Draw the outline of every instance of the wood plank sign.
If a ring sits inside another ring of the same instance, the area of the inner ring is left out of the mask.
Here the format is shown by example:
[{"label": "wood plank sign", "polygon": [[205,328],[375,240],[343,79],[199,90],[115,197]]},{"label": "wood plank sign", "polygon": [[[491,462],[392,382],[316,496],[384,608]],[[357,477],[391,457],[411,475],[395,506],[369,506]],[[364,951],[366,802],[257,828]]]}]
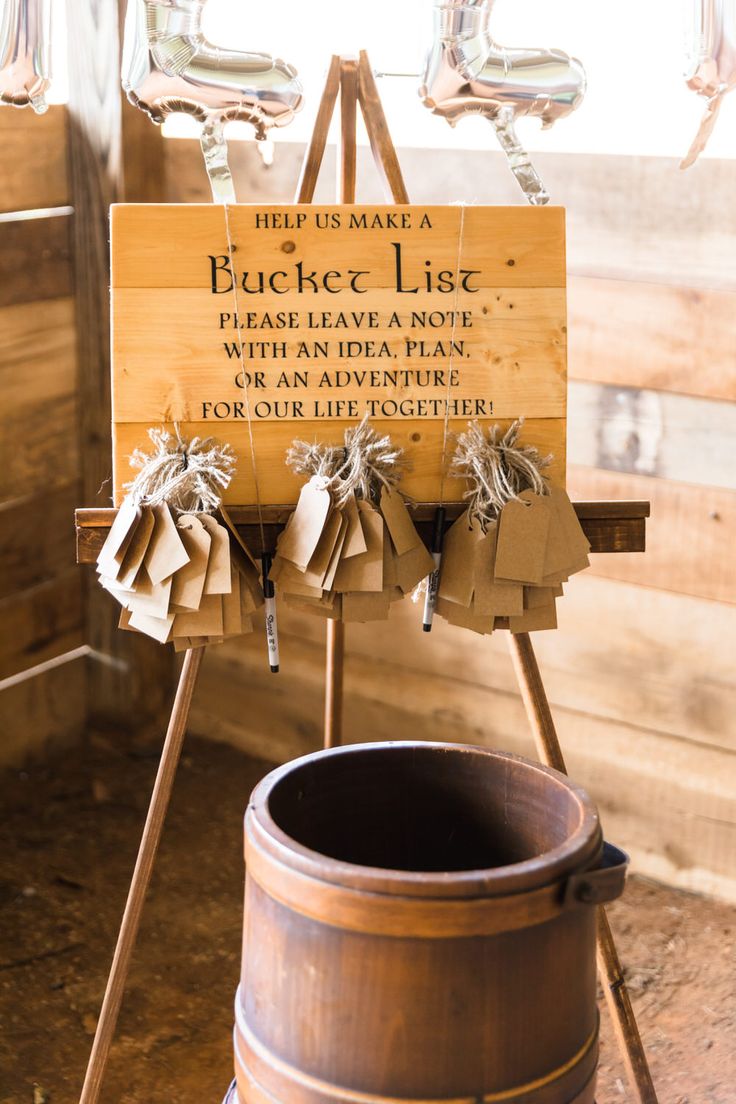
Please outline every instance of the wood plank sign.
[{"label": "wood plank sign", "polygon": [[523,440],[555,455],[550,477],[564,485],[566,408],[566,297],[564,209],[551,207],[240,205],[116,205],[111,214],[112,281],[113,436],[116,503],[133,473],[127,459],[135,447],[147,447],[149,426],[178,424],[183,436],[210,436],[230,443],[238,455],[238,470],[224,501],[247,506],[259,499],[264,504],[295,503],[301,482],[285,465],[285,453],[293,438],[340,443],[345,427],[369,414],[372,424],[405,449],[411,468],[401,487],[417,501],[458,500],[465,489],[460,481],[441,478],[453,451],[452,436],[472,420],[505,426],[522,414],[526,419]]}]

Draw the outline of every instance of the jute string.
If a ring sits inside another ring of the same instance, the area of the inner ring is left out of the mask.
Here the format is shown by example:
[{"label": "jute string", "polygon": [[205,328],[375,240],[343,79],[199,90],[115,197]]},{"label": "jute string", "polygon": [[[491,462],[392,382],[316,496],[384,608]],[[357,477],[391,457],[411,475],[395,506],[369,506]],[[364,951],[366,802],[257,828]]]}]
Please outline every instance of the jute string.
[{"label": "jute string", "polygon": [[549,487],[542,472],[551,463],[552,455],[543,456],[535,446],[516,444],[525,419],[521,418],[513,423],[503,435],[499,426],[488,427],[487,434],[477,421],[470,423],[467,430],[458,435],[456,450],[451,463],[451,476],[468,479],[471,484],[464,497],[468,499],[470,516],[476,518],[485,530],[488,524],[495,519],[508,501],[519,498],[523,491],[531,490],[538,495],[549,494]]},{"label": "jute string", "polygon": [[287,463],[296,474],[319,477],[322,486],[330,491],[334,505],[341,509],[352,495],[375,503],[379,501],[382,487],[392,488],[396,486],[407,466],[402,449],[393,445],[389,435],[380,436],[370,425],[367,414],[359,425],[345,430],[344,446],[339,446],[295,440],[287,452]]},{"label": "jute string", "polygon": [[149,454],[137,448],[130,457],[131,466],[141,469],[136,478],[124,487],[137,505],[156,506],[165,503],[178,512],[213,512],[221,505],[222,493],[229,485],[235,470],[235,457],[229,445],[216,443],[212,438],[194,438],[188,442],[182,439],[175,425],[176,437],[164,429],[151,428],[147,431],[155,450]]}]

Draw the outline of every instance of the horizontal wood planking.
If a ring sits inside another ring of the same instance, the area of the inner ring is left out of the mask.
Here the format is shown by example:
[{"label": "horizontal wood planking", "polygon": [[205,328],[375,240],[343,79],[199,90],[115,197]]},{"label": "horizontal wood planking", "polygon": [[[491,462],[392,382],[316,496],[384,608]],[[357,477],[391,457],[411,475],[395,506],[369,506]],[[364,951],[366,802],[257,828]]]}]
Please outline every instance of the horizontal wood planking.
[{"label": "horizontal wood planking", "polygon": [[[631,852],[636,869],[680,886],[736,899],[734,816],[736,804],[729,778],[736,761],[733,752],[711,747],[702,748],[695,757],[690,743],[657,732],[563,708],[554,709],[562,744],[574,778],[588,787],[600,807],[607,836]],[[191,729],[198,733],[237,744],[253,754],[270,759],[285,759],[317,748],[320,743],[323,646],[284,634],[283,644],[284,673],[276,681],[266,669],[261,639],[249,637],[245,648],[214,649],[207,655],[192,713]],[[372,655],[347,655],[345,732],[349,741],[418,738],[488,744],[531,756],[535,754],[518,695],[456,680],[455,673],[427,675]],[[217,715],[212,712],[211,702],[218,701]]]},{"label": "horizontal wood planking", "polygon": [[[269,204],[258,204],[227,207],[216,205],[114,205],[111,210],[112,288],[211,287],[211,255],[227,258],[232,244],[236,271],[286,271],[278,286],[296,287],[296,265],[303,260],[306,270],[322,273],[326,267],[322,241],[328,232],[330,245],[329,267],[344,274],[331,280],[334,287],[347,287],[346,272],[359,266],[364,273],[360,287],[394,287],[395,257],[391,242],[402,238],[405,280],[424,269],[427,248],[420,229],[351,229],[345,224],[329,231],[317,229],[310,221],[300,228],[256,227],[256,213],[269,214]],[[462,207],[428,205],[426,211],[431,220],[432,269],[457,272],[458,268],[479,270],[472,283],[488,287],[565,287],[565,210],[555,207]],[[348,207],[357,218],[364,212],[369,219],[401,207]],[[318,207],[294,204],[290,213],[312,220]],[[408,208],[417,223],[425,209]],[[438,299],[451,301],[454,294],[438,295]],[[463,227],[458,266],[458,234]],[[313,292],[304,293],[307,306]],[[223,276],[221,281],[226,288],[230,280]],[[272,213],[282,214],[279,206]]]},{"label": "horizontal wood planking", "polygon": [[[347,423],[333,422],[253,422],[253,437],[260,499],[262,503],[295,503],[304,480],[290,472],[285,463],[286,453],[294,438],[341,442]],[[394,444],[406,449],[413,466],[402,481],[402,490],[419,501],[437,501],[440,497],[444,426],[438,421],[404,419],[389,421],[374,419],[371,423],[379,433],[389,433]],[[224,496],[225,503],[244,504],[255,502],[256,498],[248,426],[245,421],[223,423],[206,421],[180,424],[180,431],[185,438],[213,436],[216,440],[230,443],[239,458],[237,472]],[[114,426],[115,502],[119,504],[123,496],[123,485],[136,475],[128,459],[135,448],[151,449],[147,433],[150,423],[119,423]],[[564,482],[565,421],[556,419],[530,419],[525,424],[520,440],[533,443],[545,453],[553,452],[555,460],[549,469],[550,478],[557,482]],[[462,481],[448,478],[444,483],[444,499],[451,502],[462,499],[464,488]],[[467,419],[453,420],[449,424],[450,433],[466,429]],[[448,437],[447,455],[451,455],[452,439]],[[510,423],[500,420],[502,426]]]},{"label": "horizontal wood planking", "polygon": [[[366,409],[364,400],[381,396],[398,401],[434,400],[426,417],[443,420],[446,401],[482,399],[487,417],[563,418],[566,406],[565,293],[563,288],[482,289],[479,293],[460,295],[449,304],[439,304],[435,295],[420,295],[406,305],[398,303],[395,293],[372,288],[359,298],[358,324],[354,321],[356,297],[350,297],[341,327],[339,301],[330,312],[330,327],[321,328],[326,304],[313,311],[294,290],[281,296],[263,295],[239,305],[241,325],[252,310],[252,327],[238,331],[232,324],[236,315],[230,297],[215,297],[206,289],[120,289],[113,290],[113,401],[115,422],[142,422],[155,413],[173,421],[197,421],[203,417],[203,401],[243,408],[244,396],[239,337],[242,341],[254,417],[269,408],[268,420],[310,418],[330,400],[353,401],[360,418]],[[260,327],[265,315],[273,321],[281,311],[296,325],[280,328]],[[314,349],[315,341],[328,348],[329,359]],[[402,325],[387,326],[395,311]],[[435,317],[435,324],[420,325],[427,316]],[[296,383],[295,371],[308,380]],[[282,414],[272,412],[279,402]]]},{"label": "horizontal wood planking", "polygon": [[3,163],[6,169],[3,175],[3,186],[0,195],[0,212],[7,212],[63,206],[71,201],[67,173],[66,136],[67,117],[65,107],[53,106],[46,114],[39,116],[26,111],[7,110],[3,108],[0,112],[0,148],[3,152]]},{"label": "horizontal wood planking", "polygon": [[0,679],[19,673],[81,646],[84,642],[84,624],[82,598],[83,581],[78,570],[72,567],[49,581],[21,592],[0,602],[0,622],[2,629],[0,640]]},{"label": "horizontal wood planking", "polygon": [[736,402],[726,402],[656,391],[572,381],[569,390],[568,457],[570,464],[658,477],[675,481],[736,490]]},{"label": "horizontal wood planking", "polygon": [[[536,152],[533,160],[555,201],[566,206],[568,219],[568,271],[574,275],[676,286],[688,289],[736,289],[736,270],[733,265],[733,242],[736,237],[736,210],[726,209],[722,199],[736,190],[736,160],[704,159],[695,172],[680,173],[676,158]],[[503,154],[490,149],[477,151],[401,149],[398,156],[413,203],[522,204],[523,200]],[[298,143],[280,142],[274,165],[265,168],[253,142],[230,141],[229,157],[240,193],[267,202],[290,202],[304,147]],[[168,140],[164,143],[170,199],[181,202],[210,202],[210,193],[196,140]],[[367,147],[358,148],[359,199],[364,203],[382,202],[382,185]],[[318,204],[334,199],[334,150],[329,147],[315,197]]]},{"label": "horizontal wood planking", "polygon": [[736,345],[733,334],[736,311],[736,292],[671,286],[627,280],[610,280],[591,277],[572,277],[568,283],[569,349],[569,374],[571,378],[635,388],[645,388],[733,401],[736,396]]},{"label": "horizontal wood planking", "polygon": [[50,495],[77,478],[79,469],[77,397],[72,377],[69,391],[54,401],[53,417],[49,417],[49,405],[42,393],[33,394],[33,389],[29,387],[29,400],[14,409],[0,411],[0,502],[32,495],[44,489]]},{"label": "horizontal wood planking", "polygon": [[21,680],[0,690],[0,765],[7,767],[19,767],[31,757],[45,757],[54,750],[74,745],[82,736],[86,722],[86,691],[87,657],[76,657],[66,662]]},{"label": "horizontal wood planking", "polygon": [[736,603],[736,572],[734,568],[734,549],[736,545],[736,492],[623,473],[571,466],[568,472],[568,490],[572,498],[645,498],[651,501],[651,516],[647,524],[647,551],[645,556],[621,555],[614,558],[595,557],[591,570],[597,575],[723,602]]},{"label": "horizontal wood planking", "polygon": [[0,505],[0,601],[14,594],[47,582],[68,569],[75,561],[75,546],[74,531],[70,521],[81,498],[81,486],[76,480],[58,486],[50,493],[43,489],[35,494]]},{"label": "horizontal wood planking", "polygon": [[69,214],[0,222],[0,309],[18,304],[63,298],[73,294],[71,230],[72,218]]},{"label": "horizontal wood planking", "polygon": [[[736,649],[736,607],[600,579],[585,571],[565,585],[565,597],[558,602],[559,631],[534,633],[533,641],[551,705],[628,724],[635,719],[642,729],[665,732],[698,746],[717,746],[736,751],[736,681],[732,657]],[[421,633],[421,611],[411,602],[402,602],[393,607],[389,621],[349,626],[346,636],[346,653],[378,658],[428,676],[447,676],[468,687],[485,686],[508,693],[517,693],[517,684],[508,656],[507,633],[501,632],[482,638],[437,619],[430,636]],[[280,611],[280,633],[321,643],[325,632],[319,618],[287,608]],[[246,637],[241,646],[259,650],[260,640]]]}]

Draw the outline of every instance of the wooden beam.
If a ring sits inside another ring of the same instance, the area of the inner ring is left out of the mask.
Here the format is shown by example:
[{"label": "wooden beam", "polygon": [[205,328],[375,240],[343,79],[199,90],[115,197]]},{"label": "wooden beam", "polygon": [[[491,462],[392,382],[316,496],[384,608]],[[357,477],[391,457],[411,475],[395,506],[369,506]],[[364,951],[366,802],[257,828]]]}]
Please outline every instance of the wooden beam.
[{"label": "wooden beam", "polygon": [[[591,550],[597,552],[631,552],[644,551],[646,519],[649,515],[649,503],[642,501],[631,502],[579,502],[575,507],[583,529],[591,544]],[[77,551],[77,562],[82,565],[95,562],[115,515],[116,509],[76,509]],[[229,507],[228,512],[254,554],[261,554],[257,507]],[[274,546],[276,538],[293,511],[293,505],[262,507],[265,540],[270,549]],[[418,503],[413,513],[420,534],[427,544],[431,541],[435,503]],[[464,504],[454,503],[446,507],[448,524],[462,513]]]},{"label": "wooden beam", "polygon": [[340,56],[332,55],[312,134],[302,164],[294,202],[301,203],[308,203],[312,202],[324,154],[332,118],[340,86]]},{"label": "wooden beam", "polygon": [[71,260],[71,234],[73,219],[68,213],[50,217],[30,218],[0,223],[0,308],[71,296],[75,288]]}]

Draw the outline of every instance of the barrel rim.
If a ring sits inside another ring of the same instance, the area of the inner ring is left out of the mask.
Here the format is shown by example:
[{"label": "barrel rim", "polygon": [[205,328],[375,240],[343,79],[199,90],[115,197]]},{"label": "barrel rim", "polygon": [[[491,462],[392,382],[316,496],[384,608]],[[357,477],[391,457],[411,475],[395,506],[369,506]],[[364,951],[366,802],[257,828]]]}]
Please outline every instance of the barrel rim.
[{"label": "barrel rim", "polygon": [[[417,741],[406,740],[356,743],[305,754],[276,768],[263,778],[253,791],[245,814],[246,843],[271,854],[282,863],[317,880],[350,889],[361,889],[380,894],[423,897],[485,897],[522,893],[558,881],[566,875],[594,867],[601,859],[603,840],[598,813],[588,793],[563,773],[522,756],[482,746],[438,741]],[[577,802],[580,816],[577,826],[565,842],[533,858],[499,867],[447,872],[410,871],[368,866],[333,858],[299,843],[276,823],[270,812],[269,799],[274,788],[290,773],[316,761],[361,753],[384,752],[394,749],[477,756],[513,761],[550,778],[569,793]]]}]

